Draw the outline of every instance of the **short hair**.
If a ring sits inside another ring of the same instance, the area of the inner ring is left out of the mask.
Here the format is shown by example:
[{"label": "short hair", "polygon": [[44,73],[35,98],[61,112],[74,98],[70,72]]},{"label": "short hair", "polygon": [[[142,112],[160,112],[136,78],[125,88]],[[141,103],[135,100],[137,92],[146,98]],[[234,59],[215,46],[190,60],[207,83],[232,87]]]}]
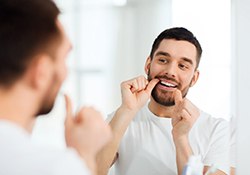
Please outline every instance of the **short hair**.
[{"label": "short hair", "polygon": [[193,44],[196,48],[197,53],[196,60],[197,63],[196,68],[198,68],[200,61],[200,60],[202,53],[202,49],[200,44],[196,37],[194,36],[192,32],[191,32],[185,28],[181,27],[173,27],[175,28],[170,28],[165,30],[159,34],[159,36],[155,39],[153,44],[152,47],[150,54],[152,60],[155,52],[158,48],[160,44],[163,39],[167,39],[182,40],[187,41]]},{"label": "short hair", "polygon": [[0,0],[0,86],[8,86],[12,85],[15,81],[23,75],[27,67],[31,60],[30,59],[40,53],[43,52],[50,54],[53,52],[51,46],[60,40],[61,36],[60,30],[57,25],[57,18],[60,13],[60,11],[52,0]]}]

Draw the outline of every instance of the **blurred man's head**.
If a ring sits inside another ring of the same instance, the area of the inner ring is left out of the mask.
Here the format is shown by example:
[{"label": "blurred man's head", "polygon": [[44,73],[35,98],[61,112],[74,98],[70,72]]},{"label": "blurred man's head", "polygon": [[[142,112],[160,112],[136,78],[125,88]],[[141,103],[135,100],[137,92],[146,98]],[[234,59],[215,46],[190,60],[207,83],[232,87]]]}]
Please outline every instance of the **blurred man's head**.
[{"label": "blurred man's head", "polygon": [[70,42],[67,36],[64,31],[63,26],[59,23],[61,22],[57,21],[57,25],[60,31],[61,35],[61,41],[60,41],[55,49],[54,54],[53,56],[50,56],[49,60],[51,60],[52,71],[50,75],[51,75],[49,80],[50,80],[44,95],[43,94],[43,99],[40,106],[41,106],[40,111],[38,111],[37,115],[41,114],[45,114],[49,112],[50,112],[53,107],[55,99],[63,82],[65,79],[67,74],[66,59],[71,48],[72,47]]},{"label": "blurred man's head", "polygon": [[29,79],[29,85],[38,92],[42,94],[40,101],[40,107],[37,112],[37,114],[44,114],[48,112],[52,109],[56,95],[66,75],[65,57],[71,46],[58,19],[59,10],[52,0],[1,0],[0,3],[0,70],[0,88],[5,89],[10,89],[23,79]]}]

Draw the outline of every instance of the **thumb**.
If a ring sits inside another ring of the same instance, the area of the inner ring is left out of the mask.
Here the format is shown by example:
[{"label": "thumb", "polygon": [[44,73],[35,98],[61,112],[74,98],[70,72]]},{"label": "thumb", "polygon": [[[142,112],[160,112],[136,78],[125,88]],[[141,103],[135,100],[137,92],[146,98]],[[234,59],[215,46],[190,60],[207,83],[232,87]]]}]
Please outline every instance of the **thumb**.
[{"label": "thumb", "polygon": [[65,126],[68,126],[72,124],[74,120],[73,117],[72,108],[72,104],[70,99],[68,95],[64,94],[66,107],[66,113],[65,122]]},{"label": "thumb", "polygon": [[177,89],[178,90],[174,91],[174,97],[175,105],[176,105],[182,102],[182,100],[183,100],[181,91]]},{"label": "thumb", "polygon": [[151,93],[153,89],[159,81],[159,79],[152,79],[148,84],[145,91],[149,94],[151,94]]}]

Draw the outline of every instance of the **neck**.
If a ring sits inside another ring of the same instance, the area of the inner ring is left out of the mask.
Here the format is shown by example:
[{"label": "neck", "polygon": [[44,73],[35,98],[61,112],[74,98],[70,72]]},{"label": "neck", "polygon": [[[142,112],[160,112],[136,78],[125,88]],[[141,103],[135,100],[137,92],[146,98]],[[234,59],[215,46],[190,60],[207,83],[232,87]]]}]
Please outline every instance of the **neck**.
[{"label": "neck", "polygon": [[151,99],[148,106],[149,110],[154,114],[159,117],[168,118],[172,118],[173,114],[173,112],[174,106],[164,106],[158,103],[151,97]]},{"label": "neck", "polygon": [[5,120],[16,124],[28,131],[30,133],[31,133],[35,120],[34,114],[35,114],[36,107],[34,104],[34,100],[35,96],[28,92],[28,90],[24,90],[21,88],[16,87],[14,88],[8,89],[8,90],[0,88],[0,120]]}]

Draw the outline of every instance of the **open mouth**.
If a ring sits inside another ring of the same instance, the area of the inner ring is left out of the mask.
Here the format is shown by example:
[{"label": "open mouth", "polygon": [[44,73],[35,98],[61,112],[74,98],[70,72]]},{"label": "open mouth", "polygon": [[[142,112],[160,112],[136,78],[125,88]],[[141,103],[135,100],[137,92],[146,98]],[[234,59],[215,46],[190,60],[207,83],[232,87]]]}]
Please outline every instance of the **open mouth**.
[{"label": "open mouth", "polygon": [[163,81],[160,81],[160,84],[169,88],[177,88],[177,85],[175,85],[171,83]]}]

